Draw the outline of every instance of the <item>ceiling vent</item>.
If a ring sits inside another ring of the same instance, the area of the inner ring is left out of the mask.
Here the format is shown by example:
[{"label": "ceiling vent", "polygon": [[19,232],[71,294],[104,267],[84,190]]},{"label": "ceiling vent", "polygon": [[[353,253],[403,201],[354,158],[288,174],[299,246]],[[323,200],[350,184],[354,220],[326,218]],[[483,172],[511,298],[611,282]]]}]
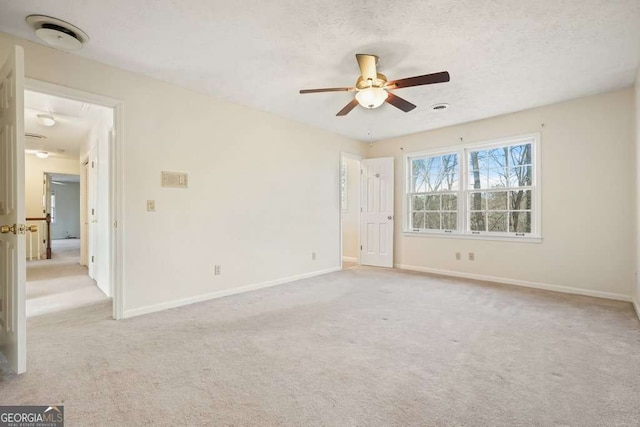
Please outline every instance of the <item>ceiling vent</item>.
[{"label": "ceiling vent", "polygon": [[446,103],[437,103],[439,104],[435,104],[429,107],[431,111],[438,112],[440,112],[449,109],[450,105]]},{"label": "ceiling vent", "polygon": [[77,27],[69,23],[56,18],[43,15],[28,15],[26,21],[36,33],[37,37],[49,45],[67,51],[73,51],[81,49],[83,45],[89,41],[88,35],[83,31]]},{"label": "ceiling vent", "polygon": [[47,137],[41,134],[31,133],[25,133],[25,137],[29,138],[38,139],[46,139]]}]

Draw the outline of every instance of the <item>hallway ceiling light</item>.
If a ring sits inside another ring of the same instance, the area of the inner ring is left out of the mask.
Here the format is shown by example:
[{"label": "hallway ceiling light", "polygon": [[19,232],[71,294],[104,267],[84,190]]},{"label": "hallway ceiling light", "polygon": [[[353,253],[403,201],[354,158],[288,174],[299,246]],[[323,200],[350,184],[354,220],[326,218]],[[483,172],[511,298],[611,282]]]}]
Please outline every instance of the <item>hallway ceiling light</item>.
[{"label": "hallway ceiling light", "polygon": [[45,151],[37,151],[35,154],[38,158],[45,159],[49,157],[49,153]]},{"label": "hallway ceiling light", "polygon": [[81,49],[85,43],[89,41],[88,35],[83,31],[77,27],[69,23],[56,18],[43,15],[30,15],[26,17],[26,22],[35,30],[36,36],[47,44],[56,48],[68,51],[73,51]]},{"label": "hallway ceiling light", "polygon": [[51,114],[37,114],[37,122],[42,125],[48,127],[52,126],[56,124],[55,120]]}]

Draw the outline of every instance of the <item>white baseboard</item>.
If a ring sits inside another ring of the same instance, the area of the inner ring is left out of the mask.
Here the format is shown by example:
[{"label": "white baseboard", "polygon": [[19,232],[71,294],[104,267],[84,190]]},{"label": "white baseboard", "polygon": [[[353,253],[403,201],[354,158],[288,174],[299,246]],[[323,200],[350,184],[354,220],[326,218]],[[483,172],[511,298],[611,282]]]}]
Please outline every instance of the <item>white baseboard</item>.
[{"label": "white baseboard", "polygon": [[358,262],[358,258],[356,257],[351,257],[343,256],[342,259],[343,262]]},{"label": "white baseboard", "polygon": [[636,314],[639,320],[640,320],[640,304],[634,299],[632,302],[635,309]]},{"label": "white baseboard", "polygon": [[313,272],[260,283],[243,286],[195,296],[167,302],[125,310],[122,318],[129,318],[142,315],[147,314],[200,302],[255,290],[283,284],[329,273],[342,270],[341,266]]},{"label": "white baseboard", "polygon": [[441,275],[471,279],[519,286],[552,291],[616,300],[631,302],[632,300],[631,296],[620,294],[601,291],[590,290],[572,287],[513,279],[489,276],[446,270],[442,270],[425,267],[395,264],[395,268],[407,270],[423,272]]}]

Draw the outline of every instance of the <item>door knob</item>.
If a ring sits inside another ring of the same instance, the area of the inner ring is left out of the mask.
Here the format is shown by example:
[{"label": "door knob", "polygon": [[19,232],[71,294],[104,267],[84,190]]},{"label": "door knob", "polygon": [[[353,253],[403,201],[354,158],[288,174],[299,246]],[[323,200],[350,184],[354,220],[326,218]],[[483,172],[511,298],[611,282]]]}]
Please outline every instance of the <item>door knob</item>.
[{"label": "door knob", "polygon": [[26,230],[30,232],[37,232],[38,230],[38,226],[36,225],[31,225],[26,227]]},{"label": "door knob", "polygon": [[10,232],[15,234],[16,227],[15,224],[12,226],[4,225],[0,226],[0,233],[5,234]]},{"label": "door knob", "polygon": [[387,216],[388,220],[392,220],[393,218],[393,216],[388,216],[388,218]]}]

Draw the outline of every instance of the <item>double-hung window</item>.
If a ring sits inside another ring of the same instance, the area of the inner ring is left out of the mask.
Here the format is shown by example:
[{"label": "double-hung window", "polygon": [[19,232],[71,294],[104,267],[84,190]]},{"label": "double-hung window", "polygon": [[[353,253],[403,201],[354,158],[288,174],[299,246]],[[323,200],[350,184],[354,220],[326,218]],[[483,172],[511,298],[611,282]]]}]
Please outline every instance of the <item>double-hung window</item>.
[{"label": "double-hung window", "polygon": [[458,229],[458,202],[460,186],[459,179],[459,153],[444,153],[412,158],[410,166],[411,170],[409,199],[411,212],[410,219],[410,227],[412,231],[436,231],[450,232]]},{"label": "double-hung window", "polygon": [[407,200],[406,232],[413,233],[483,236],[520,239],[540,238],[540,194],[538,170],[539,138],[537,134],[486,143],[464,145],[442,150],[411,154],[406,157],[407,171]]}]

